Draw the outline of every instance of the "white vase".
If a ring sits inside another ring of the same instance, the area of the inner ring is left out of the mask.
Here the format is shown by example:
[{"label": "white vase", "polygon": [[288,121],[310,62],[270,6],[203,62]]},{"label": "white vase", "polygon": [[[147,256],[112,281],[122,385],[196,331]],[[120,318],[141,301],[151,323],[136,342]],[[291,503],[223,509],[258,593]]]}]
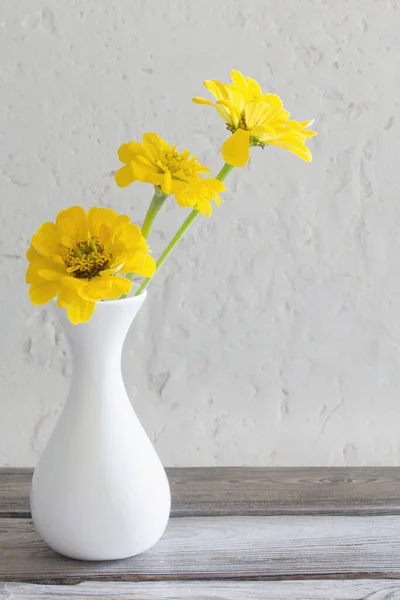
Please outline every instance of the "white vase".
[{"label": "white vase", "polygon": [[170,489],[164,469],[149,439],[134,412],[127,395],[121,373],[121,354],[124,341],[130,326],[146,297],[145,293],[139,296],[115,301],[98,302],[90,322],[74,326],[68,320],[64,310],[54,307],[71,347],[73,359],[73,376],[69,395],[55,428],[34,472],[30,499],[32,516],[37,531],[50,547],[68,557],[85,560],[105,560],[120,559],[141,553],[156,543],[164,532],[170,513]]}]

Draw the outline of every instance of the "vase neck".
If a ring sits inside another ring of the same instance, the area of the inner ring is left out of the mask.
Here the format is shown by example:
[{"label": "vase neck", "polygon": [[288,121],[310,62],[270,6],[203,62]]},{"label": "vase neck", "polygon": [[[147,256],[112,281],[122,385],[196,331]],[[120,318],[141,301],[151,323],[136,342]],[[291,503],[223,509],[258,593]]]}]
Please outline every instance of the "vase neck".
[{"label": "vase neck", "polygon": [[103,380],[103,376],[120,368],[122,348],[129,329],[145,299],[146,295],[144,294],[139,296],[123,300],[107,302],[98,302],[92,317],[89,322],[76,325],[72,325],[63,309],[55,308],[56,314],[69,343],[72,352],[74,373],[83,377],[88,377],[93,381],[98,378]]}]

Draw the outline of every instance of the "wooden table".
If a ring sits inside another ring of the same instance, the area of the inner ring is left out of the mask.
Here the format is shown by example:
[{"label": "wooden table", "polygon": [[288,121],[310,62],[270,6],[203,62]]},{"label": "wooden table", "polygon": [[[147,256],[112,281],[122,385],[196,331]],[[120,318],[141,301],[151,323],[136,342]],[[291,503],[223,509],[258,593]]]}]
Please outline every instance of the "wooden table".
[{"label": "wooden table", "polygon": [[62,557],[47,548],[34,531],[30,517],[28,498],[31,469],[0,469],[0,598],[32,600],[56,598],[62,599],[211,600],[329,600],[400,600],[400,511],[400,468],[190,468],[168,470],[173,500],[172,517],[163,539],[150,551],[131,559],[99,563],[79,562]]}]

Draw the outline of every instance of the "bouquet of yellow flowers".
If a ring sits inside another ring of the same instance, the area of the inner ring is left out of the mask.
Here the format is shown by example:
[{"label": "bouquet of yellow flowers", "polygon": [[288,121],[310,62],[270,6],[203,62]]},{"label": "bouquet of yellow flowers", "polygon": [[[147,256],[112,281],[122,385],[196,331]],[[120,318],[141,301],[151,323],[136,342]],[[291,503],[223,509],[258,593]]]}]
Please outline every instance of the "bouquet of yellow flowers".
[{"label": "bouquet of yellow flowers", "polygon": [[[118,156],[123,166],[116,172],[115,179],[118,186],[125,187],[137,181],[154,185],[154,194],[141,228],[126,215],[120,215],[112,209],[94,207],[87,211],[77,205],[59,212],[55,222],[45,222],[32,238],[27,254],[29,264],[25,280],[30,284],[29,295],[33,304],[42,305],[57,297],[58,306],[66,309],[70,321],[74,324],[87,322],[91,318],[97,302],[124,298],[131,292],[133,276],[140,276],[144,278],[135,291],[136,295],[141,294],[161,267],[168,256],[198,215],[211,216],[213,202],[220,206],[220,194],[225,191],[224,181],[234,167],[243,167],[248,161],[251,147],[273,145],[287,149],[306,161],[311,161],[311,153],[306,145],[307,139],[317,134],[308,129],[312,121],[299,122],[291,119],[279,96],[269,93],[264,94],[259,83],[235,70],[231,72],[232,84],[223,84],[216,80],[205,81],[204,85],[215,96],[215,101],[197,97],[192,99],[195,103],[213,106],[224,120],[230,134],[222,146],[222,156],[225,163],[216,177],[212,177],[210,169],[203,165],[187,149],[179,152],[176,146],[170,145],[155,133],[145,133],[140,141],[131,141],[119,147]],[[193,209],[156,262],[150,254],[147,240],[156,216],[169,196],[173,196],[179,206]]]}]

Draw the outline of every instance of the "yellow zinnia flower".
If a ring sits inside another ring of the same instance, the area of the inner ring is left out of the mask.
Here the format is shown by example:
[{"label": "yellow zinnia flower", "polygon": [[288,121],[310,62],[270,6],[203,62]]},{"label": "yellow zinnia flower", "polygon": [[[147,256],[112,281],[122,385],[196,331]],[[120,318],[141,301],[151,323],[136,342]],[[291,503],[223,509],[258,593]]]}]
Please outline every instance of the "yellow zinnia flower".
[{"label": "yellow zinnia flower", "polygon": [[210,169],[200,164],[196,156],[192,156],[187,150],[178,153],[176,146],[171,146],[155,133],[145,133],[142,139],[142,143],[136,142],[125,143],[119,149],[118,153],[119,159],[126,165],[117,171],[115,179],[118,186],[125,187],[136,181],[154,184],[160,188],[165,195],[173,194],[179,206],[195,208],[204,215],[209,216],[212,212],[211,200],[215,201],[218,206],[220,203],[219,192],[223,192],[225,188],[224,184],[216,179],[200,177],[201,174],[210,173]]},{"label": "yellow zinnia flower", "polygon": [[26,282],[30,285],[29,296],[34,305],[43,305],[58,296],[58,306],[66,309],[70,321],[75,324],[88,321],[92,315],[97,301],[116,299],[130,291],[132,284],[130,280],[119,275],[133,273],[151,278],[155,271],[155,261],[148,253],[148,246],[138,226],[131,223],[130,216],[120,215],[108,208],[91,208],[87,213],[81,206],[73,206],[59,212],[55,222],[45,222],[33,237],[27,255],[29,265],[26,275]]},{"label": "yellow zinnia flower", "polygon": [[317,133],[306,129],[313,121],[298,122],[289,119],[290,113],[284,109],[281,99],[275,94],[264,94],[259,84],[251,78],[245,77],[237,70],[231,70],[232,84],[223,84],[216,80],[207,81],[203,83],[218,101],[215,103],[203,98],[195,97],[193,101],[200,104],[206,104],[214,106],[227,124],[227,128],[234,134],[223,144],[222,154],[225,161],[232,166],[239,167],[243,166],[247,163],[251,146],[263,146],[270,144],[283,147],[310,163],[312,158],[310,150],[305,146],[306,140]]}]

